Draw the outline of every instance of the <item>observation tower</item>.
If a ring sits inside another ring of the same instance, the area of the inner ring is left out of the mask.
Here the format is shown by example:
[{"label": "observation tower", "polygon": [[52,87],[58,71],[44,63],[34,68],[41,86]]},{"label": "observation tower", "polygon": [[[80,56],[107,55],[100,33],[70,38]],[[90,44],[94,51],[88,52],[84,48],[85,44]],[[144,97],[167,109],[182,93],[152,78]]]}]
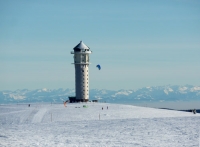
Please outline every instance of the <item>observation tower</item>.
[{"label": "observation tower", "polygon": [[69,97],[69,99],[71,103],[76,102],[87,102],[89,99],[89,63],[89,54],[93,53],[92,52],[89,47],[85,45],[81,40],[80,43],[72,49],[75,51],[71,51],[71,54],[74,54],[74,64],[73,62],[75,69],[75,90],[76,96],[72,97]]}]

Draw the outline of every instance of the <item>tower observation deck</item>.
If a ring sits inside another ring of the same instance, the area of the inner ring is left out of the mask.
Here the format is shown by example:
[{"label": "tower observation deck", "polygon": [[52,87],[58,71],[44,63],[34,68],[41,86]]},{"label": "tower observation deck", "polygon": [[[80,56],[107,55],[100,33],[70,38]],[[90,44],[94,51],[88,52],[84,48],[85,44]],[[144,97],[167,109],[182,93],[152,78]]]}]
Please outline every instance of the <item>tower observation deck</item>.
[{"label": "tower observation deck", "polygon": [[71,51],[71,54],[74,54],[74,64],[73,62],[75,69],[75,90],[76,96],[74,97],[69,97],[70,102],[87,102],[89,99],[89,63],[89,54],[93,53],[92,52],[89,47],[85,45],[81,40],[80,43],[72,49],[75,51]]}]

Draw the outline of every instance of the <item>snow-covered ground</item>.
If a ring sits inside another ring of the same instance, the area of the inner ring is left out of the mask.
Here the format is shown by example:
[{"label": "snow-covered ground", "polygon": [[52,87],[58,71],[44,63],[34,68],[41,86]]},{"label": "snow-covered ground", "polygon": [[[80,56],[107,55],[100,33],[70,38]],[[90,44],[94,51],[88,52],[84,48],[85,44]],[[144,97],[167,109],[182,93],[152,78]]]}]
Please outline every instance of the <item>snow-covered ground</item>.
[{"label": "snow-covered ground", "polygon": [[[67,107],[61,104],[31,104],[31,108],[26,105],[0,105],[0,147],[20,147],[24,146],[39,147],[47,146],[52,147],[58,146],[59,147],[65,146],[69,147],[78,146],[92,146],[96,147],[101,146],[119,146],[142,147],[199,147],[200,139],[199,134],[200,114],[194,114],[187,112],[168,110],[150,108],[127,105],[122,105],[102,103],[80,103],[76,104],[67,104]],[[87,108],[84,108],[83,105],[87,105]]]}]

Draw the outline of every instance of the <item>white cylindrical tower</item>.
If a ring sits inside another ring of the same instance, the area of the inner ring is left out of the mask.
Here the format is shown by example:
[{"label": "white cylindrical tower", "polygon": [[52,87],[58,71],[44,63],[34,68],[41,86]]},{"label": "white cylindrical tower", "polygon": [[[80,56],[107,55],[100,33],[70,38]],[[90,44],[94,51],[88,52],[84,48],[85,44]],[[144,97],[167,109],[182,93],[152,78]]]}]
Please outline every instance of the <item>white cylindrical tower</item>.
[{"label": "white cylindrical tower", "polygon": [[91,52],[89,47],[85,45],[81,40],[80,43],[76,46],[73,49],[75,50],[70,53],[73,54],[74,54],[74,63],[73,63],[75,67],[75,88],[76,94],[74,102],[75,101],[80,101],[85,102],[89,100],[89,63],[89,54],[93,53]]}]

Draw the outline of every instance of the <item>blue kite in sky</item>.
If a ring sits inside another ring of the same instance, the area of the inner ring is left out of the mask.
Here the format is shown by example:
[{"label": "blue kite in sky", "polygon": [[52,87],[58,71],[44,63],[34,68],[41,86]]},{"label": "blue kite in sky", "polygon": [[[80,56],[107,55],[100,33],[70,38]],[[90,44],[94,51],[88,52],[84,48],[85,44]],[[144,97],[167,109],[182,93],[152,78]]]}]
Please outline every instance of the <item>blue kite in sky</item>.
[{"label": "blue kite in sky", "polygon": [[101,67],[99,64],[97,65],[96,66],[100,71]]}]

